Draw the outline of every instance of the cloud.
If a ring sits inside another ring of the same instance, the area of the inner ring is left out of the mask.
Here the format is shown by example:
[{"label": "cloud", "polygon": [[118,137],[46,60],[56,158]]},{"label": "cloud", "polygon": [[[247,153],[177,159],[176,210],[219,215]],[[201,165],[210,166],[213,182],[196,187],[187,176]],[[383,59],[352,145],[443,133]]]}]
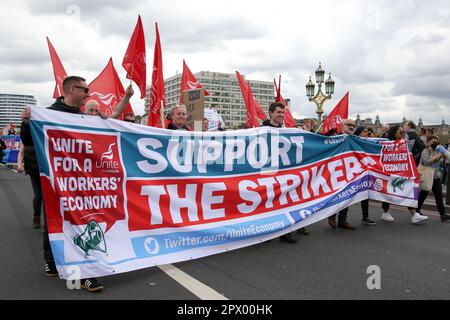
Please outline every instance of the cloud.
[{"label": "cloud", "polygon": [[[315,116],[315,106],[305,96],[305,85],[320,61],[336,82],[336,94],[323,106],[328,113],[346,92],[350,91],[350,112],[353,117],[359,112],[362,118],[380,116],[382,120],[395,121],[404,117],[418,119],[421,113],[425,121],[437,123],[450,111],[450,21],[450,2],[443,0],[422,1],[416,0],[394,2],[386,0],[363,2],[354,0],[306,2],[280,0],[274,5],[273,1],[263,0],[257,2],[232,0],[222,2],[198,0],[193,3],[181,0],[154,1],[134,0],[127,1],[49,0],[35,1],[24,0],[0,3],[0,81],[3,91],[34,94],[39,102],[50,103],[53,90],[53,76],[45,36],[49,36],[68,73],[81,75],[91,81],[103,68],[111,56],[123,83],[127,83],[121,62],[139,13],[143,19],[147,48],[147,67],[152,65],[155,36],[154,23],[158,22],[161,37],[165,77],[171,76],[180,70],[184,58],[193,72],[204,70],[233,73],[237,69],[251,79],[270,81],[282,73],[282,95],[291,99],[293,112],[306,117]],[[138,114],[143,112],[143,101],[133,97],[132,103]],[[150,66],[146,79],[151,79]]]}]

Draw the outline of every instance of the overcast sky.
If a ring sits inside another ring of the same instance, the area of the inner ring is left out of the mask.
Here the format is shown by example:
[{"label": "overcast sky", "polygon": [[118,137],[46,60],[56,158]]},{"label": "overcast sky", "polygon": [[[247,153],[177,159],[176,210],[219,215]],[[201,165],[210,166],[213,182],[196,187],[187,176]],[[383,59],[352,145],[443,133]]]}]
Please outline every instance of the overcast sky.
[{"label": "overcast sky", "polygon": [[[282,96],[291,99],[294,116],[301,118],[315,116],[315,105],[307,100],[304,86],[321,61],[326,73],[330,72],[336,83],[334,97],[324,105],[325,113],[329,112],[346,92],[350,92],[349,114],[354,118],[358,112],[363,118],[379,116],[383,122],[399,121],[404,117],[416,121],[421,117],[425,124],[441,123],[443,117],[450,124],[450,0],[361,1],[351,0],[329,1],[325,0],[307,1],[262,0],[254,1],[230,0],[225,1],[199,0],[190,1],[166,0],[162,1],[120,0],[95,1],[89,0],[67,1],[43,0],[0,1],[0,93],[34,94],[41,106],[49,105],[52,101],[54,78],[45,36],[49,36],[68,74],[83,76],[90,82],[98,75],[111,56],[125,87],[128,82],[121,62],[139,13],[145,30],[147,57],[147,80],[151,80],[155,34],[154,22],[158,22],[162,45],[164,77],[169,77],[182,70],[182,59],[185,59],[192,72],[206,70],[233,73],[238,70],[249,79],[272,81],[275,76],[282,75]],[[131,100],[136,114],[143,114],[144,100],[138,100],[138,90],[135,86],[137,94]]]}]

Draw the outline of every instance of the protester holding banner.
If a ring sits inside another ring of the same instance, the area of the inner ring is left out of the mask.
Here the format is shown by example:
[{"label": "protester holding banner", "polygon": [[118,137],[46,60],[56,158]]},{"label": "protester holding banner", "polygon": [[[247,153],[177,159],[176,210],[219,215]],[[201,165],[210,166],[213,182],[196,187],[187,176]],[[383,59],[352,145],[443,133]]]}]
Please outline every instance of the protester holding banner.
[{"label": "protester holding banner", "polygon": [[171,109],[170,113],[171,119],[172,119],[167,128],[171,130],[182,130],[189,131],[189,129],[187,126],[187,117],[186,110],[184,106],[185,105],[177,105]]},{"label": "protester holding banner", "polygon": [[[263,122],[262,126],[267,126],[276,128],[280,128],[283,126],[285,110],[285,106],[283,103],[279,102],[274,102],[270,104],[269,109],[269,119],[268,119]],[[292,233],[288,233],[279,237],[280,239],[281,240],[288,243],[294,244],[298,241],[292,235]]]},{"label": "protester holding banner", "polygon": [[[405,139],[405,130],[401,126],[397,125],[390,128],[388,132],[387,138],[390,140],[394,140]],[[419,223],[428,219],[428,217],[421,215],[417,212],[415,208],[407,207],[411,214],[411,224],[415,224]],[[390,204],[384,201],[382,204],[383,213],[381,219],[384,221],[391,222],[395,221],[389,212]]]},{"label": "protester holding banner", "polygon": [[[344,229],[351,230],[355,230],[356,228],[349,223],[347,221],[348,207],[338,212],[338,221],[337,226]],[[351,119],[344,119],[343,122],[342,130],[342,134],[352,135],[350,134],[352,134],[355,127],[355,122]],[[328,223],[331,228],[335,229],[336,227],[336,214],[329,216],[328,219]],[[330,135],[335,135],[340,134],[334,130],[336,129],[332,129],[327,133]]]},{"label": "protester holding banner", "polygon": [[97,116],[101,115],[100,114],[100,107],[98,102],[94,100],[91,100],[87,102],[84,107],[84,113],[88,115]]},{"label": "protester holding banner", "polygon": [[[362,219],[361,223],[365,225],[374,226],[376,226],[376,222],[373,221],[369,219],[369,200],[367,199],[362,201],[361,202],[362,215]],[[355,130],[354,135],[365,138],[369,137],[369,129],[364,126],[360,126]]]},{"label": "protester holding banner", "polygon": [[[446,214],[445,207],[443,202],[442,189],[441,178],[442,176],[440,168],[440,163],[444,155],[438,151],[437,148],[439,144],[437,137],[428,137],[427,140],[427,148],[423,150],[420,160],[420,163],[425,166],[434,168],[434,178],[432,187],[432,191],[435,199],[436,205],[440,215],[441,221],[444,222],[450,219],[450,215]],[[424,202],[428,195],[429,191],[421,190],[419,195],[418,206],[417,210],[420,211]]]},{"label": "protester holding banner", "polygon": [[[64,79],[63,84],[64,96],[57,99],[48,109],[63,112],[76,114],[80,114],[80,107],[85,104],[85,99],[89,97],[89,89],[84,78],[76,76],[70,76]],[[24,150],[25,170],[29,173],[32,180],[32,184],[36,194],[36,190],[42,188],[40,180],[39,171],[36,153],[29,123],[31,116],[31,111],[28,106],[22,111],[21,138],[24,144]],[[47,276],[52,277],[58,276],[58,272],[55,263],[49,239],[47,222],[45,218],[44,227],[44,236],[43,240],[45,267],[45,272]],[[94,278],[88,279],[81,279],[81,287],[86,289],[92,292],[102,290],[103,286]],[[45,217],[45,209],[44,211],[44,219]],[[35,174],[37,171],[37,177]]]}]

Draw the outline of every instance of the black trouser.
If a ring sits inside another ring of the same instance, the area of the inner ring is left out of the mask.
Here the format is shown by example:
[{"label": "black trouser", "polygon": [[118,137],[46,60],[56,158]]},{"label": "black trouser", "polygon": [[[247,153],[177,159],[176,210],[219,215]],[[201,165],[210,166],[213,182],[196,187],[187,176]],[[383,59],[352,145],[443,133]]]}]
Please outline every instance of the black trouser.
[{"label": "black trouser", "polygon": [[449,164],[445,164],[444,167],[442,177],[441,183],[444,184],[445,184],[446,180],[448,177]]},{"label": "black trouser", "polygon": [[44,260],[47,262],[54,262],[54,258],[51,249],[51,247],[49,239],[47,222],[46,215],[45,204],[44,207],[44,211],[43,209],[44,215],[44,225],[43,242],[44,256]]},{"label": "black trouser", "polygon": [[362,201],[361,202],[361,206],[363,219],[367,219],[369,215],[369,200],[367,199]]},{"label": "black trouser", "polygon": [[34,216],[36,217],[40,217],[41,215],[41,211],[43,200],[42,195],[42,191],[39,172],[38,173],[34,173],[30,174],[30,178],[33,190],[34,195],[33,200],[33,206]]},{"label": "black trouser", "polygon": [[[338,219],[338,225],[342,225],[347,223],[347,220],[348,208],[349,207],[345,208],[340,211],[339,210]],[[336,216],[336,214],[333,215],[328,218],[335,218]]]},{"label": "black trouser", "polygon": [[[433,180],[433,184],[432,189],[437,207],[438,211],[441,216],[445,214],[445,207],[443,201],[442,190],[442,186],[440,178],[438,178]],[[421,190],[419,195],[418,208],[419,212],[428,195],[428,191],[425,191]]]}]

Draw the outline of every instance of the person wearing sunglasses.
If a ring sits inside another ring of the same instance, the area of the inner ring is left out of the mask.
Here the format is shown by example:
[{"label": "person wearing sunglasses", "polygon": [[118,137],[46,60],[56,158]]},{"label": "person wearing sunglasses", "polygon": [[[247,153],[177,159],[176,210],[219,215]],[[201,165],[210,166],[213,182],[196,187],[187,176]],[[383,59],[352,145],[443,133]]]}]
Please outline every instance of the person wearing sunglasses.
[{"label": "person wearing sunglasses", "polygon": [[[89,98],[89,89],[84,78],[77,76],[69,76],[64,79],[63,86],[64,96],[59,97],[48,109],[63,112],[77,114],[81,113],[80,109],[85,103],[85,99]],[[30,107],[25,107],[21,115],[22,120],[20,137],[24,146],[24,165],[26,173],[29,174],[31,179],[36,179],[31,183],[41,189],[40,179],[36,153],[34,148],[29,121],[31,117],[31,112]],[[45,268],[45,274],[49,277],[57,277],[58,273],[51,249],[48,233],[47,223],[45,217],[45,209],[44,212],[44,234],[43,241]],[[99,291],[104,288],[94,277],[87,279],[81,279],[81,287],[91,292]]]},{"label": "person wearing sunglasses", "polygon": [[131,123],[135,123],[136,119],[135,121],[135,117],[134,114],[130,112],[131,113],[126,113],[124,116],[123,121],[129,122]]}]

